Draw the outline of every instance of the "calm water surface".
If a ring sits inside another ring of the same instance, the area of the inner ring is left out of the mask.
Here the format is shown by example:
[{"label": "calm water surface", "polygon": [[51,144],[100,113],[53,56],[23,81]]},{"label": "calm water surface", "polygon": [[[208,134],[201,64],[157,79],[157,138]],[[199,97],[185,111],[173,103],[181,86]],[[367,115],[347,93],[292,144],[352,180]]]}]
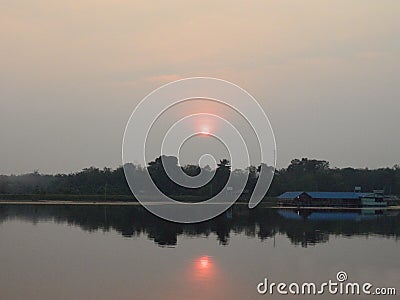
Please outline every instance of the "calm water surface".
[{"label": "calm water surface", "polygon": [[[400,293],[400,211],[303,211],[261,208],[250,210],[244,205],[238,205],[214,220],[194,225],[183,225],[166,222],[148,213],[141,206],[0,205],[0,299],[288,299],[307,299],[311,297],[271,295],[258,295],[256,287],[265,277],[274,282],[324,282],[335,278],[338,271],[346,271],[351,282],[371,282],[376,286],[397,288]],[[323,295],[323,299],[370,299],[379,297]],[[386,296],[381,299],[398,299],[399,296]]]}]

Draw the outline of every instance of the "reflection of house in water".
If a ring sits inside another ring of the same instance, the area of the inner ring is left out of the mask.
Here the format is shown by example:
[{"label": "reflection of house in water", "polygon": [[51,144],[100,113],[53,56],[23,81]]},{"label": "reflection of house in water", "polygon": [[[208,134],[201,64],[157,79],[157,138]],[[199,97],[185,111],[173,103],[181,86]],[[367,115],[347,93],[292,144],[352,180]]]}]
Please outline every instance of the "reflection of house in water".
[{"label": "reflection of house in water", "polygon": [[278,209],[277,212],[285,221],[281,225],[291,242],[305,247],[319,243],[323,243],[329,241],[330,234],[342,234],[351,235],[356,233],[361,234],[368,234],[368,230],[364,228],[375,228],[379,231],[382,222],[387,223],[389,217],[398,217],[399,211],[368,209],[343,210],[337,209]]},{"label": "reflection of house in water", "polygon": [[[355,221],[370,220],[382,215],[389,215],[394,212],[373,209],[346,210],[322,210],[302,209],[304,210],[279,209],[278,214],[286,219],[295,220],[323,221]],[[398,210],[394,213],[398,214]]]},{"label": "reflection of house in water", "polygon": [[349,192],[310,192],[298,191],[296,192],[286,192],[278,197],[279,204],[283,206],[322,207],[383,207],[388,205],[384,198],[383,192],[379,191],[371,193]]}]

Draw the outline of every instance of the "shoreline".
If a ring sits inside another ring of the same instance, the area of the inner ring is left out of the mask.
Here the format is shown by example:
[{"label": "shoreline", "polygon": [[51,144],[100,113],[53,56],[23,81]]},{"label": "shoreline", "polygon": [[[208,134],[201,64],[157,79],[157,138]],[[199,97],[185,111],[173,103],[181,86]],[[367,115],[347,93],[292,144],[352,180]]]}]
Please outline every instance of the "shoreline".
[{"label": "shoreline", "polygon": [[[95,205],[102,206],[106,205],[111,206],[132,206],[141,205],[141,203],[134,201],[84,201],[62,200],[34,200],[30,201],[24,200],[0,200],[0,205]],[[268,203],[260,203],[268,208],[277,209],[292,209],[305,210],[309,209],[318,210],[380,210],[400,210],[400,205],[396,205],[383,207],[308,207],[286,206],[282,206],[272,205],[268,206]],[[165,203],[157,202],[145,203],[147,204],[154,205],[166,205]],[[248,204],[248,202],[237,202],[232,205],[244,205]],[[212,205],[224,204],[222,203],[216,203]]]}]

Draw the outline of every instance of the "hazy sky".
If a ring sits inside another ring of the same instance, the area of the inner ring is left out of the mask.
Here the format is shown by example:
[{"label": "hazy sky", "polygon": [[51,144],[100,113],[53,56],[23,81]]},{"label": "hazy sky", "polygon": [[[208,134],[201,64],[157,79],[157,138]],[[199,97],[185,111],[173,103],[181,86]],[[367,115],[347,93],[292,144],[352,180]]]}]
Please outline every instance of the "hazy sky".
[{"label": "hazy sky", "polygon": [[241,86],[258,99],[270,118],[277,141],[278,167],[286,166],[292,158],[309,157],[329,160],[333,166],[371,167],[392,166],[400,163],[399,127],[400,121],[400,1],[396,0],[234,1],[157,1],[83,0],[79,1],[1,0],[0,6],[0,174],[31,172],[36,169],[42,172],[69,172],[93,165],[115,167],[121,164],[121,145],[124,128],[135,105],[152,90],[171,80],[193,76],[210,76],[229,80]]}]

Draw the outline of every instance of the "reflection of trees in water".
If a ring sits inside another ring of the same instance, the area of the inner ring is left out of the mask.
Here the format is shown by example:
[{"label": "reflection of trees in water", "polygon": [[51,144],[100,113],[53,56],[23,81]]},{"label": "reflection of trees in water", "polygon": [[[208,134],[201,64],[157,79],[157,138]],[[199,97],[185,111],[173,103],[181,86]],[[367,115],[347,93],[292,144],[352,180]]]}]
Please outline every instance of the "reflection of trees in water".
[{"label": "reflection of trees in water", "polygon": [[329,241],[329,234],[325,232],[322,232],[318,230],[307,230],[309,231],[296,230],[296,228],[294,228],[294,230],[287,232],[286,233],[288,237],[293,244],[300,245],[303,247],[306,247],[310,245],[314,245],[320,243],[324,243]]},{"label": "reflection of trees in water", "polygon": [[165,221],[149,213],[141,206],[53,205],[0,205],[0,223],[12,219],[18,219],[36,224],[41,221],[49,221],[76,226],[90,232],[101,230],[106,232],[113,230],[128,238],[138,236],[143,234],[160,246],[176,246],[177,238],[182,235],[191,237],[208,236],[214,233],[221,245],[228,245],[231,234],[243,234],[250,237],[256,237],[261,240],[266,240],[278,234],[286,235],[292,243],[304,247],[328,241],[331,234],[346,236],[363,235],[367,236],[371,234],[400,239],[400,216],[392,211],[392,216],[383,215],[379,216],[373,216],[367,219],[349,220],[308,220],[309,212],[296,219],[286,218],[279,214],[278,210],[259,207],[251,210],[245,205],[236,205],[229,212],[206,222],[195,224],[180,224]]}]

